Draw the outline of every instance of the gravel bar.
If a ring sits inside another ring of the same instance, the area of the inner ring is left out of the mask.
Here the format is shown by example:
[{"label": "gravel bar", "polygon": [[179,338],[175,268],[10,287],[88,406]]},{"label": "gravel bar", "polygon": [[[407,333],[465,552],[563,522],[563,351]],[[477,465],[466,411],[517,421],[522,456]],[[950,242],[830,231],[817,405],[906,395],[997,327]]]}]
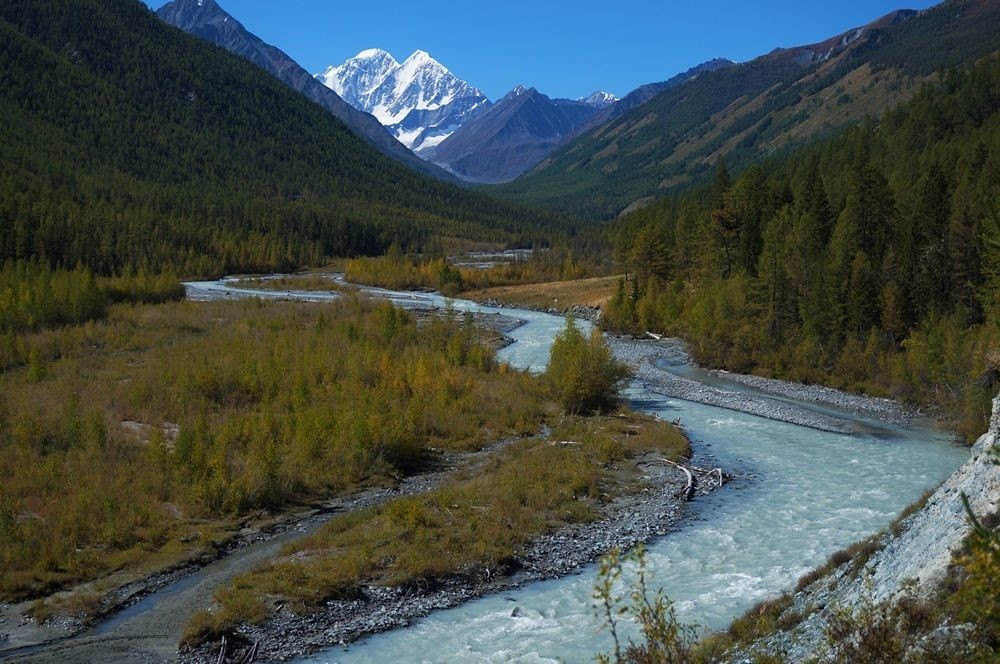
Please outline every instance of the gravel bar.
[{"label": "gravel bar", "polygon": [[[843,434],[854,434],[858,429],[849,414],[866,416],[892,424],[906,424],[914,415],[892,400],[852,394],[824,387],[802,385],[768,378],[715,371],[716,376],[745,386],[761,394],[716,388],[676,374],[658,365],[659,360],[692,362],[682,342],[673,339],[645,340],[609,336],[608,341],[616,357],[632,367],[638,380],[650,391],[666,396],[723,408],[824,431]],[[789,403],[782,399],[793,399],[844,411],[844,417]]]}]

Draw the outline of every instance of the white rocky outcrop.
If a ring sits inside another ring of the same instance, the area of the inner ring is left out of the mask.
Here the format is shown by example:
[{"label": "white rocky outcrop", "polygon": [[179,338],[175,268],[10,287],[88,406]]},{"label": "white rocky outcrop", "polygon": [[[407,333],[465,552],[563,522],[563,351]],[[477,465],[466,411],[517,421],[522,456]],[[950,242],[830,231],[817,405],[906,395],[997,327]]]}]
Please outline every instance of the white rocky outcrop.
[{"label": "white rocky outcrop", "polygon": [[973,512],[978,515],[992,514],[1000,508],[1000,466],[995,465],[991,451],[1000,441],[1000,395],[994,400],[993,415],[990,428],[971,449],[971,458],[950,477],[931,497],[923,508],[903,524],[903,530],[898,537],[889,538],[885,547],[870,560],[865,569],[871,581],[871,593],[876,601],[895,598],[899,594],[901,581],[909,579],[917,581],[917,591],[924,593],[932,591],[944,578],[954,551],[969,533],[969,527],[961,498],[963,493],[967,496]]},{"label": "white rocky outcrop", "polygon": [[853,608],[868,602],[894,601],[908,590],[919,597],[929,598],[945,579],[955,551],[969,534],[970,528],[961,497],[966,494],[973,512],[979,516],[996,513],[1000,508],[1000,466],[995,451],[1000,449],[1000,395],[993,401],[993,413],[989,429],[970,450],[970,458],[933,493],[922,508],[906,519],[891,533],[883,535],[879,548],[858,571],[856,564],[846,563],[796,594],[792,605],[784,613],[808,617],[791,630],[776,632],[753,644],[749,650],[734,654],[732,661],[743,662],[754,652],[781,653],[789,662],[807,661],[820,653],[828,618],[838,607]]}]

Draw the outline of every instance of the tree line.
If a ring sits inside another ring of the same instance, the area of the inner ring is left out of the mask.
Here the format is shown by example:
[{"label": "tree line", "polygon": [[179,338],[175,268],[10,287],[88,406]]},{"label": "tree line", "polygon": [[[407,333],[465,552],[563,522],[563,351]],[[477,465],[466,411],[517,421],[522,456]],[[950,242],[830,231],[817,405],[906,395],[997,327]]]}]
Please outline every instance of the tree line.
[{"label": "tree line", "polygon": [[415,173],[376,152],[337,119],[252,64],[162,23],[138,0],[16,0],[0,8],[0,261],[33,260],[72,270],[78,263],[98,274],[114,274],[128,268],[206,276],[238,271],[273,271],[322,262],[323,258],[380,254],[393,244],[418,249],[436,236],[464,237],[505,243],[542,242],[553,232],[572,227],[568,220],[516,207]]},{"label": "tree line", "polygon": [[720,159],[711,186],[662,201],[630,216],[616,230],[616,259],[627,274],[605,315],[608,326],[633,331],[658,330],[692,338],[697,358],[714,365],[887,394],[937,406],[959,420],[963,433],[977,435],[989,417],[989,398],[1000,381],[1000,263],[996,209],[1000,179],[1000,59],[993,57],[966,71],[946,71],[908,102],[833,139],[764,164],[748,167],[734,178]]}]

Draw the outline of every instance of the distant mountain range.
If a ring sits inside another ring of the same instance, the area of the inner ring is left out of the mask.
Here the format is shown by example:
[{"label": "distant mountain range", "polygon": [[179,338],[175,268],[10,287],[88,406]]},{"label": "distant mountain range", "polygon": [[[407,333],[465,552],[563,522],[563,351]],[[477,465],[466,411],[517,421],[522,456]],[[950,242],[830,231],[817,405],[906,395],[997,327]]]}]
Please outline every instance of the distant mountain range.
[{"label": "distant mountain range", "polygon": [[457,130],[437,148],[422,155],[466,181],[493,184],[511,181],[538,165],[555,149],[586,130],[605,124],[661,93],[695,79],[703,73],[734,66],[735,62],[719,58],[699,65],[664,82],[644,85],[619,100],[611,93],[599,91],[578,100],[551,99],[533,88],[517,87],[487,111],[477,115]]},{"label": "distant mountain range", "polygon": [[443,180],[491,183],[508,181],[529,169],[599,111],[611,109],[618,100],[610,93],[599,91],[579,100],[550,100],[542,95],[521,110],[529,116],[521,118],[507,104],[501,112],[462,133],[455,145],[442,147],[449,137],[464,126],[491,112],[493,105],[483,92],[455,75],[426,52],[418,50],[401,63],[385,50],[369,49],[313,77],[280,49],[267,43],[249,31],[214,0],[174,0],[156,12],[163,21],[250,60],[344,121],[349,128],[383,153],[416,170]]},{"label": "distant mountain range", "polygon": [[553,150],[582,132],[609,121],[660,92],[707,71],[734,64],[725,60],[713,60],[665,82],[641,87],[621,100],[602,90],[576,100],[549,98],[536,90],[518,87],[494,105],[481,90],[459,78],[426,52],[418,50],[400,63],[387,51],[374,48],[363,51],[342,64],[312,76],[285,53],[251,33],[214,0],[174,0],[156,12],[162,20],[250,60],[344,121],[351,129],[383,153],[416,170],[444,180],[461,180],[478,183],[499,183],[511,181],[542,162]]},{"label": "distant mountain range", "polygon": [[910,98],[922,80],[944,67],[967,64],[997,50],[996,34],[1000,34],[1000,3],[995,0],[947,0],[925,11],[901,10],[818,43],[776,50],[743,64],[717,57],[664,81],[642,85],[621,99],[600,91],[576,100],[552,99],[532,88],[519,87],[493,104],[480,89],[458,77],[424,51],[417,51],[401,62],[382,49],[369,49],[312,77],[280,51],[248,33],[212,0],[175,0],[159,11],[161,18],[252,60],[336,115],[377,148],[409,166],[437,176],[479,183],[504,183],[494,192],[528,204],[592,218],[610,218],[638,201],[702,182],[722,155],[736,170],[764,157],[831,134]]},{"label": "distant mountain range", "polygon": [[370,113],[385,125],[391,134],[421,157],[443,167],[463,180],[480,183],[508,182],[533,166],[585,122],[618,102],[614,95],[600,90],[578,100],[552,100],[537,91],[520,86],[494,105],[481,90],[456,76],[426,52],[418,50],[401,63],[385,50],[374,48],[365,50],[338,66],[331,66],[315,77],[357,109]]},{"label": "distant mountain range", "polygon": [[925,11],[900,10],[816,44],[778,49],[743,64],[714,60],[686,73],[677,81],[641,87],[585,124],[574,138],[556,148],[530,172],[493,191],[521,202],[592,219],[612,218],[637,201],[705,182],[721,157],[733,171],[808,142],[821,139],[881,113],[915,95],[922,82],[948,67],[968,65],[1000,49],[1000,3],[995,0],[947,0]]},{"label": "distant mountain range", "polygon": [[173,0],[157,11],[157,15],[166,22],[245,58],[264,69],[327,110],[340,119],[353,131],[381,152],[416,170],[443,180],[454,181],[454,177],[437,167],[417,157],[389,133],[375,117],[358,109],[355,104],[346,102],[335,93],[315,80],[309,73],[278,48],[266,43],[245,29],[243,25],[220,7],[215,0]]}]

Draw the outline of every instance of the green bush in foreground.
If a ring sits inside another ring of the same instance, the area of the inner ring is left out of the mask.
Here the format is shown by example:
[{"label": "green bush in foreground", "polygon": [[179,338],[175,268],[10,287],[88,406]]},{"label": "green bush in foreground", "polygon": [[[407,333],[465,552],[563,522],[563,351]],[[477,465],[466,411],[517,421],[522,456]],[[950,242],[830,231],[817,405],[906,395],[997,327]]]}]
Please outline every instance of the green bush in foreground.
[{"label": "green bush in foreground", "polygon": [[[614,549],[601,559],[593,596],[614,643],[613,654],[601,654],[596,657],[598,664],[686,664],[692,661],[692,648],[695,644],[696,626],[682,624],[677,618],[673,603],[661,589],[653,594],[649,588],[644,546],[640,546],[628,554],[623,556],[618,549]],[[619,634],[619,625],[623,615],[631,618],[639,625],[643,638],[641,644],[631,640],[624,645]],[[633,581],[629,584],[627,598],[619,593],[626,565],[635,567]]]},{"label": "green bush in foreground", "polygon": [[618,390],[631,374],[626,365],[614,359],[600,331],[595,328],[588,340],[570,316],[567,320],[566,329],[555,338],[552,348],[546,378],[558,401],[566,411],[574,414],[592,412],[613,407],[618,398]]}]

